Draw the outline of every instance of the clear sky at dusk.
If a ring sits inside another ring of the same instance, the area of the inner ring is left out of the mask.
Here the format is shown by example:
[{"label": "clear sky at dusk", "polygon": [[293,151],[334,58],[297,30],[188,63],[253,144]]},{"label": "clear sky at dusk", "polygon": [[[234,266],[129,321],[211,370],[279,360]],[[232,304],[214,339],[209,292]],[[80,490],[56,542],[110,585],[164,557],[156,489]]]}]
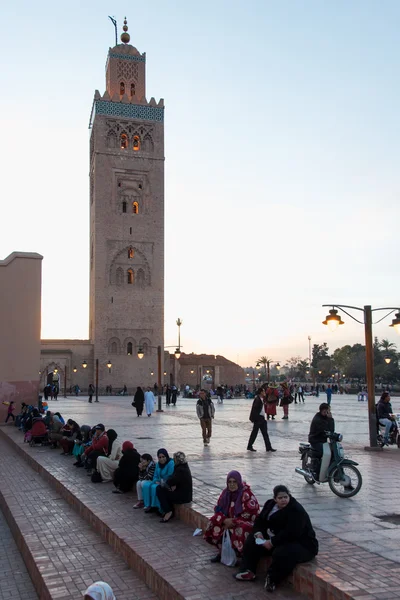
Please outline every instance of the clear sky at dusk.
[{"label": "clear sky at dusk", "polygon": [[[249,0],[175,0],[146,3],[96,0],[60,2],[17,0],[2,7],[0,44],[2,59],[1,96],[1,214],[0,259],[15,250],[43,253],[43,338],[84,338],[88,337],[89,275],[88,123],[95,88],[105,92],[105,62],[109,46],[114,46],[114,31],[107,15],[115,15],[120,27],[126,13],[132,44],[147,55],[147,98],[166,99],[166,274],[165,344],[177,343],[176,318],[181,317],[184,352],[215,352],[249,366],[261,353],[282,361],[294,355],[308,356],[308,334],[316,344],[327,341],[331,350],[345,343],[364,342],[362,326],[348,322],[332,335],[321,323],[327,312],[320,304],[335,302],[358,305],[395,306],[400,304],[398,220],[399,194],[399,128],[400,58],[398,38],[400,7],[399,0]],[[400,343],[387,320],[374,328],[374,334]]]}]

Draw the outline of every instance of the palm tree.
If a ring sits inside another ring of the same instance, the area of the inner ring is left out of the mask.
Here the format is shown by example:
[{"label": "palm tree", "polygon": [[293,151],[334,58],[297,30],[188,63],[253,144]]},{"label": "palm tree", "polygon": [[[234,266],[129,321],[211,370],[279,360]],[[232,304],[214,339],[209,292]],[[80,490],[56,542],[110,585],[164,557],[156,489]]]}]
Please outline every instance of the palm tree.
[{"label": "palm tree", "polygon": [[383,340],[379,343],[379,347],[383,350],[387,352],[394,351],[396,348],[396,344],[391,342],[390,343],[388,339],[381,339]]},{"label": "palm tree", "polygon": [[269,379],[267,371],[269,372],[269,364],[271,361],[271,359],[265,356],[261,356],[257,361],[257,364],[262,365],[260,364],[264,365],[265,378],[266,380]]}]

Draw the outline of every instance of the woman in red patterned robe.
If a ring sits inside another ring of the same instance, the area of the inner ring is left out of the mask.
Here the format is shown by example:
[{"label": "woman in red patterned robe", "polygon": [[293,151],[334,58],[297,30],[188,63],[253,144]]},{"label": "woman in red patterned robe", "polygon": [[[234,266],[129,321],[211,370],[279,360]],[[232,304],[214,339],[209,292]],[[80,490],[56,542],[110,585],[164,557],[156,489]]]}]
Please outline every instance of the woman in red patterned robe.
[{"label": "woman in red patterned robe", "polygon": [[[229,529],[232,545],[238,556],[241,556],[246,538],[251,531],[255,520],[259,512],[259,504],[256,498],[252,492],[249,485],[242,481],[240,473],[236,471],[231,471],[227,477],[227,487],[220,495],[214,514],[208,523],[204,538],[207,542],[216,546],[221,549],[223,533],[225,529]],[[221,558],[220,550],[219,553],[211,559],[211,562],[220,562]]]}]

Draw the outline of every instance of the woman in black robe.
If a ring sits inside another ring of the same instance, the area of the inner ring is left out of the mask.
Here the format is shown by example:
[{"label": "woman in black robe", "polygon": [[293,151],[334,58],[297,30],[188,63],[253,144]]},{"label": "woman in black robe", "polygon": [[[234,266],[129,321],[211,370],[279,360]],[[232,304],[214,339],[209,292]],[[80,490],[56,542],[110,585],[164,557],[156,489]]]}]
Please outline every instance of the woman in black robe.
[{"label": "woman in black robe", "polygon": [[116,488],[113,492],[119,494],[131,491],[134,485],[138,481],[139,475],[139,469],[140,455],[130,441],[125,441],[122,445],[122,455],[117,468],[114,473],[113,481]]},{"label": "woman in black robe", "polygon": [[141,387],[139,386],[136,391],[134,397],[132,404],[136,409],[137,415],[139,418],[142,414],[144,405],[144,393]]}]

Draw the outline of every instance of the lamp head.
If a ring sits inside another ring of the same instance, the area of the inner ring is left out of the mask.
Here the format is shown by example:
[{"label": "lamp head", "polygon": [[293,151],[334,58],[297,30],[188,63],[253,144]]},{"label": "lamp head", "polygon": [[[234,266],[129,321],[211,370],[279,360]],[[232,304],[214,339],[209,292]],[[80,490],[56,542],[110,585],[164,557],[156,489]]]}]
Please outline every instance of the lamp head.
[{"label": "lamp head", "polygon": [[392,321],[391,325],[389,325],[389,326],[394,328],[397,333],[400,334],[400,310],[399,312],[395,314],[395,318]]},{"label": "lamp head", "polygon": [[77,372],[77,368],[76,365],[73,369],[73,372],[76,373]]},{"label": "lamp head", "polygon": [[179,360],[179,359],[181,355],[181,353],[180,348],[176,348],[175,352],[174,354],[176,359]]},{"label": "lamp head", "polygon": [[144,353],[142,348],[139,348],[138,351],[137,355],[139,359],[142,359],[144,357]]},{"label": "lamp head", "polygon": [[276,365],[276,369],[279,371],[281,367],[280,363],[278,362]]},{"label": "lamp head", "polygon": [[86,360],[85,359],[82,363],[82,367],[85,369],[86,369],[88,365],[87,364]]},{"label": "lamp head", "polygon": [[384,358],[386,364],[390,364],[391,360],[391,356],[389,355],[385,355]]},{"label": "lamp head", "polygon": [[[343,322],[341,318],[337,313],[339,312],[335,309],[333,308],[329,310],[329,315],[327,315],[325,321],[322,322],[322,324],[327,325],[330,330],[332,332],[336,330],[338,326],[344,324],[344,320]],[[400,319],[399,322],[400,324]]]},{"label": "lamp head", "polygon": [[110,360],[107,362],[107,366],[110,370],[112,366],[112,365],[111,361]]}]

